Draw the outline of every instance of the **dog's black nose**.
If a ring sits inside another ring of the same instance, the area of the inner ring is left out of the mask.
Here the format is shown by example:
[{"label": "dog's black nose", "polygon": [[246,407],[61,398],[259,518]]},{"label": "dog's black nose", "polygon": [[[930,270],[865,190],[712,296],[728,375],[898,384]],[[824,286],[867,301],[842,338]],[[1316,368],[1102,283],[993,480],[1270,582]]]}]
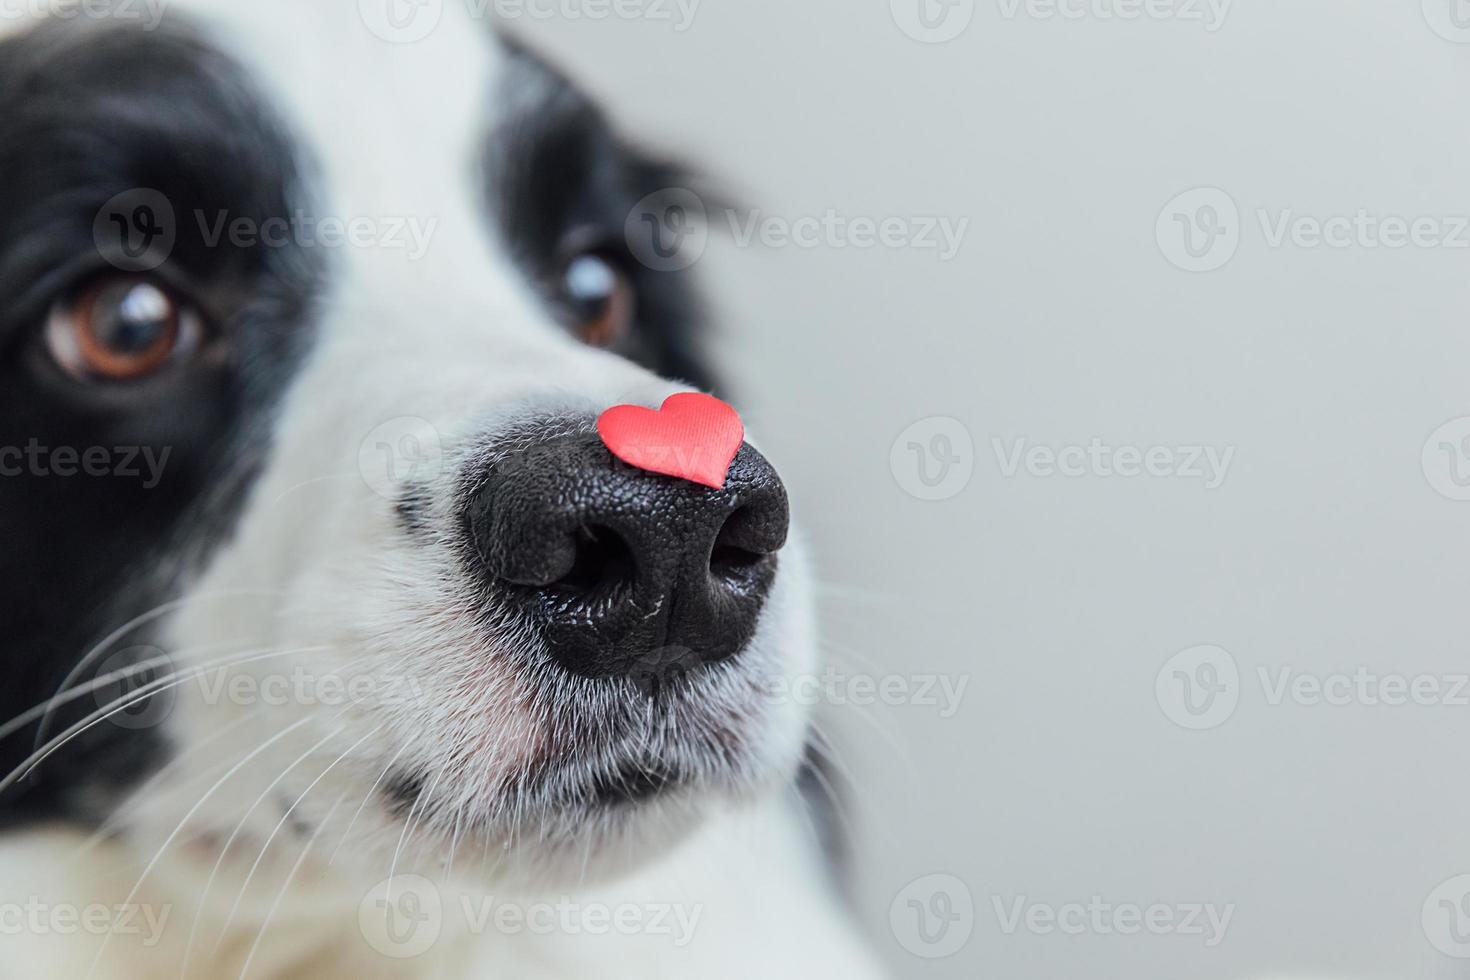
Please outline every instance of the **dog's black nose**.
[{"label": "dog's black nose", "polygon": [[476,559],[498,593],[531,618],[555,659],[568,670],[587,677],[629,676],[657,684],[697,666],[727,659],[748,645],[775,575],[776,553],[786,541],[790,512],[784,486],[770,464],[750,445],[741,445],[721,490],[633,468],[615,459],[594,433],[561,436],[517,449],[491,465],[464,512]]}]

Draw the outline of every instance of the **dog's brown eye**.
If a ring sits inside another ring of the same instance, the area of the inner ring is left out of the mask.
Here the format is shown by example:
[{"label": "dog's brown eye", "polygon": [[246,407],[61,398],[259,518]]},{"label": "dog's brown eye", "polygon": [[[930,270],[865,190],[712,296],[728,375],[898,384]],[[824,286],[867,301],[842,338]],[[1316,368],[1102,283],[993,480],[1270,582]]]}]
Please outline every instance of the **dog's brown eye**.
[{"label": "dog's brown eye", "polygon": [[631,327],[634,310],[634,288],[626,274],[613,262],[595,253],[586,253],[573,258],[564,269],[562,288],[571,310],[578,335],[583,342],[593,346],[608,347],[615,345],[626,336]]},{"label": "dog's brown eye", "polygon": [[75,377],[92,380],[133,380],[159,371],[171,358],[194,343],[198,328],[198,316],[160,285],[148,279],[122,277],[99,280],[74,297],[54,305],[47,322],[46,338],[51,354],[63,369]]}]

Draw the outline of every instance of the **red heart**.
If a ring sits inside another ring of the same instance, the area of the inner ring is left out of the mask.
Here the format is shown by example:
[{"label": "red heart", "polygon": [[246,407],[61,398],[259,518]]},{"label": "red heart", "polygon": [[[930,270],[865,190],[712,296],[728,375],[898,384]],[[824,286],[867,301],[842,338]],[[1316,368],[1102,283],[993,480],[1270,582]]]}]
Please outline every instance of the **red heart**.
[{"label": "red heart", "polygon": [[685,392],[669,396],[658,410],[632,405],[615,406],[602,414],[597,422],[598,432],[603,442],[617,458],[639,469],[684,479],[716,489],[724,487],[729,468],[744,439],[743,423],[737,412],[723,401],[705,394]]}]

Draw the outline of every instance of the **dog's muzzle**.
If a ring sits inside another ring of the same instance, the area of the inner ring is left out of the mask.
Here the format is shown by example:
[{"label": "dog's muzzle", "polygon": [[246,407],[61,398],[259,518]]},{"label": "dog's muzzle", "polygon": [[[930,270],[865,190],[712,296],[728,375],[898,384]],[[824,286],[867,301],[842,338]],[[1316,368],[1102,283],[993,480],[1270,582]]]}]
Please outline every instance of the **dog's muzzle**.
[{"label": "dog's muzzle", "polygon": [[750,642],[776,573],[776,555],[786,541],[790,516],[785,488],[772,466],[747,443],[738,450],[723,488],[717,490],[639,470],[617,461],[590,430],[526,444],[499,458],[475,480],[462,516],[475,563],[497,600],[530,621],[556,663],[584,677],[624,677],[659,687],[675,678],[735,656]]}]

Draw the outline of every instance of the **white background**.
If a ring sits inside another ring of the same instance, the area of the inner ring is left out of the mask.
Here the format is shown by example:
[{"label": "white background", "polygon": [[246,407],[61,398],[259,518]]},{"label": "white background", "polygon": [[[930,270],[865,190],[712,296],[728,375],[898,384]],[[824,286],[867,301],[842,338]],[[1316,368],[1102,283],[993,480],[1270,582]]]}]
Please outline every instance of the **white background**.
[{"label": "white background", "polygon": [[[902,32],[886,0],[704,0],[686,32],[654,19],[520,23],[642,137],[687,154],[767,215],[971,219],[958,256],[911,248],[741,248],[719,231],[698,266],[726,313],[721,357],[750,423],[784,473],[822,564],[827,653],[857,671],[970,679],[960,712],[947,720],[921,704],[836,710],[846,764],[857,774],[859,909],[874,944],[901,978],[1237,978],[1276,975],[1381,978],[1470,976],[1470,963],[1437,950],[1420,919],[1448,922],[1432,891],[1470,868],[1470,705],[1271,704],[1258,671],[1451,676],[1469,671],[1470,505],[1438,494],[1420,465],[1426,441],[1441,424],[1470,413],[1470,230],[1457,247],[1271,246],[1259,215],[1437,217],[1446,235],[1470,209],[1470,49],[1430,29],[1451,2],[1240,0],[1214,32],[1200,20],[1071,18],[979,0],[963,33],[945,44],[921,43]],[[1027,901],[1234,905],[1226,940],[1210,949],[1200,936],[1005,934],[993,908]],[[991,440],[1040,444],[1235,448],[1224,484],[1210,491],[1197,478],[1004,475]],[[890,928],[889,903],[916,877],[952,874],[973,892],[973,936],[953,957],[916,957]],[[1156,696],[1156,675],[1177,652],[1217,644],[1238,665],[1237,710],[1216,727],[1194,732],[1174,723]],[[957,418],[974,441],[969,487],[942,502],[916,500],[889,461],[899,432],[933,415]],[[1212,272],[1183,272],[1155,229],[1176,194],[1215,186],[1238,208],[1233,257]]]}]

